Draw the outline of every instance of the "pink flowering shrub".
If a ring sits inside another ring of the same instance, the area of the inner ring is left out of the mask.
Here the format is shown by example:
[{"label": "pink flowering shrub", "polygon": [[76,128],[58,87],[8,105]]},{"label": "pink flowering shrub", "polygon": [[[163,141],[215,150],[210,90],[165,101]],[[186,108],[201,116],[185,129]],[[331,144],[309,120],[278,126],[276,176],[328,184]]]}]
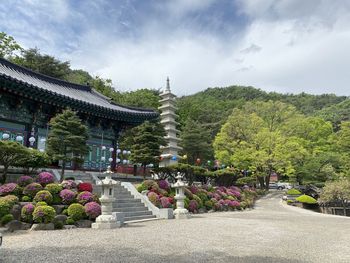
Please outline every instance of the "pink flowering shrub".
[{"label": "pink flowering shrub", "polygon": [[74,180],[63,180],[61,184],[64,189],[76,189],[77,187],[77,185]]},{"label": "pink flowering shrub", "polygon": [[75,201],[76,193],[73,191],[68,189],[64,189],[60,192],[59,196],[61,197],[62,201],[62,203],[66,204],[70,204],[74,202]]},{"label": "pink flowering shrub", "polygon": [[198,188],[196,186],[192,185],[191,187],[190,185],[190,191],[193,193],[191,194],[196,194],[198,192]]},{"label": "pink flowering shrub", "polygon": [[51,204],[53,200],[53,197],[51,193],[47,190],[42,190],[38,192],[37,192],[33,200],[38,203],[39,202],[46,202],[47,204]]},{"label": "pink flowering shrub", "polygon": [[80,193],[77,196],[77,202],[83,205],[85,205],[85,204],[93,201],[94,199],[94,197],[92,193],[87,191],[84,191]]},{"label": "pink flowering shrub", "polygon": [[21,210],[21,218],[26,222],[31,222],[33,219],[32,214],[35,208],[35,206],[31,203],[27,203],[29,204],[24,205]]},{"label": "pink flowering shrub", "polygon": [[24,187],[29,184],[33,182],[34,180],[31,176],[25,175],[24,176],[20,176],[17,181],[18,185],[22,187]]},{"label": "pink flowering shrub", "polygon": [[169,183],[165,180],[160,180],[158,183],[159,187],[164,190],[168,190],[169,188]]},{"label": "pink flowering shrub", "polygon": [[25,195],[33,198],[36,194],[38,192],[43,189],[42,185],[38,183],[32,183],[28,185],[23,189],[23,194]]},{"label": "pink flowering shrub", "polygon": [[101,207],[98,203],[94,202],[89,202],[84,205],[85,212],[90,219],[94,219],[98,217],[101,213]]},{"label": "pink flowering shrub", "polygon": [[148,199],[149,197],[150,202],[151,202],[156,206],[160,205],[159,204],[159,196],[154,192],[149,192],[147,195]]},{"label": "pink flowering shrub", "polygon": [[19,195],[21,191],[21,188],[15,183],[6,183],[8,184],[1,185],[0,188],[0,196],[13,195]]},{"label": "pink flowering shrub", "polygon": [[193,213],[197,212],[197,211],[199,207],[198,202],[195,200],[190,200],[188,208],[189,211]]},{"label": "pink flowering shrub", "polygon": [[166,197],[161,197],[160,200],[160,204],[162,208],[168,208],[172,207],[170,200],[170,198]]},{"label": "pink flowering shrub", "polygon": [[51,173],[47,172],[42,172],[38,174],[36,181],[39,183],[44,186],[48,184],[53,183],[55,178],[54,177]]}]

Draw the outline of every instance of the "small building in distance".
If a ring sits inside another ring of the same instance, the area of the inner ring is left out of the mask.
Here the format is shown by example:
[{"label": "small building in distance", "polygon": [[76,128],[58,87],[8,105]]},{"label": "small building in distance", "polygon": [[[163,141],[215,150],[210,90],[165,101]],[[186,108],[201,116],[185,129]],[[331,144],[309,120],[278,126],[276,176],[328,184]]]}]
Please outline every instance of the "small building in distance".
[{"label": "small building in distance", "polygon": [[[118,137],[123,130],[140,124],[145,121],[157,118],[159,114],[153,110],[123,106],[114,103],[107,97],[101,94],[88,85],[78,85],[37,73],[0,58],[0,140],[5,132],[9,136],[9,140],[15,140],[19,138],[23,138],[20,142],[26,146],[36,148],[44,152],[49,129],[48,124],[51,118],[64,109],[69,108],[76,111],[81,120],[88,126],[90,135],[88,143],[91,152],[85,157],[82,169],[95,170],[104,169],[109,165],[115,166],[117,158],[117,149]],[[35,140],[29,140],[33,136]],[[113,161],[109,162],[111,157]]]}]

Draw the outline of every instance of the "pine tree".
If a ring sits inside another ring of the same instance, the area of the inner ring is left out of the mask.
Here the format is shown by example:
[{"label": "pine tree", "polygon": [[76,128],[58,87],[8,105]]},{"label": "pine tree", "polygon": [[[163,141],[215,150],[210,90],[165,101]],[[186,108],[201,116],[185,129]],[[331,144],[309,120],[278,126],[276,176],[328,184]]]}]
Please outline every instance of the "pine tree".
[{"label": "pine tree", "polygon": [[83,160],[83,156],[88,153],[87,138],[88,140],[88,128],[81,121],[74,112],[68,109],[63,111],[63,113],[59,114],[50,120],[50,124],[51,128],[49,134],[47,144],[47,153],[55,160],[62,161],[61,182],[64,178],[64,173],[66,166],[67,162],[74,161],[79,163]]},{"label": "pine tree", "polygon": [[186,154],[188,159],[188,163],[194,164],[199,157],[202,161],[208,160],[213,156],[212,149],[210,142],[211,138],[209,131],[201,126],[198,122],[189,119],[185,124],[182,130],[180,138],[182,139],[181,144],[183,148],[182,153]]},{"label": "pine tree", "polygon": [[144,168],[144,176],[145,172],[146,165],[151,164],[158,164],[160,160],[159,157],[161,153],[160,146],[165,146],[166,142],[164,138],[165,134],[164,128],[159,122],[151,122],[147,121],[142,124],[132,129],[132,133],[131,160],[135,163],[141,163]]}]

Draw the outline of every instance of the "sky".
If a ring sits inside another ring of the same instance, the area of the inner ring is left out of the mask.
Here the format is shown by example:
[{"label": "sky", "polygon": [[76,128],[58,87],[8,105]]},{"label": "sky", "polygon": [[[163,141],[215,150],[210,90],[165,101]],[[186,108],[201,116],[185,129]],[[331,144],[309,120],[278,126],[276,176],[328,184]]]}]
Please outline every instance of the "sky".
[{"label": "sky", "polygon": [[253,86],[262,90],[286,93],[297,93],[304,92],[313,94],[332,93],[349,96],[350,64],[350,1],[346,0],[70,0],[0,0],[0,30],[14,37],[23,48],[38,47],[42,53],[52,55],[61,60],[70,61],[72,68],[83,69],[94,75],[112,79],[115,89],[123,91],[130,91],[142,88],[160,89],[165,87],[169,75],[172,91],[179,96],[192,94],[210,87],[223,87],[233,85]]}]

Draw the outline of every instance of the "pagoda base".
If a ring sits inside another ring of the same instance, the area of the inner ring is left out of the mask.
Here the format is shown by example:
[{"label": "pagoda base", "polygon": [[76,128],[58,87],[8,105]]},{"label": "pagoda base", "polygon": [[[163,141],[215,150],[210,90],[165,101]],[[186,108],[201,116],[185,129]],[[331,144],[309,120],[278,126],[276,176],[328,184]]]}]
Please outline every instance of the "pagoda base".
[{"label": "pagoda base", "polygon": [[122,225],[122,223],[117,221],[116,218],[111,215],[100,215],[100,216],[96,218],[96,223],[93,223],[91,227],[94,229],[109,229],[120,228]]}]

